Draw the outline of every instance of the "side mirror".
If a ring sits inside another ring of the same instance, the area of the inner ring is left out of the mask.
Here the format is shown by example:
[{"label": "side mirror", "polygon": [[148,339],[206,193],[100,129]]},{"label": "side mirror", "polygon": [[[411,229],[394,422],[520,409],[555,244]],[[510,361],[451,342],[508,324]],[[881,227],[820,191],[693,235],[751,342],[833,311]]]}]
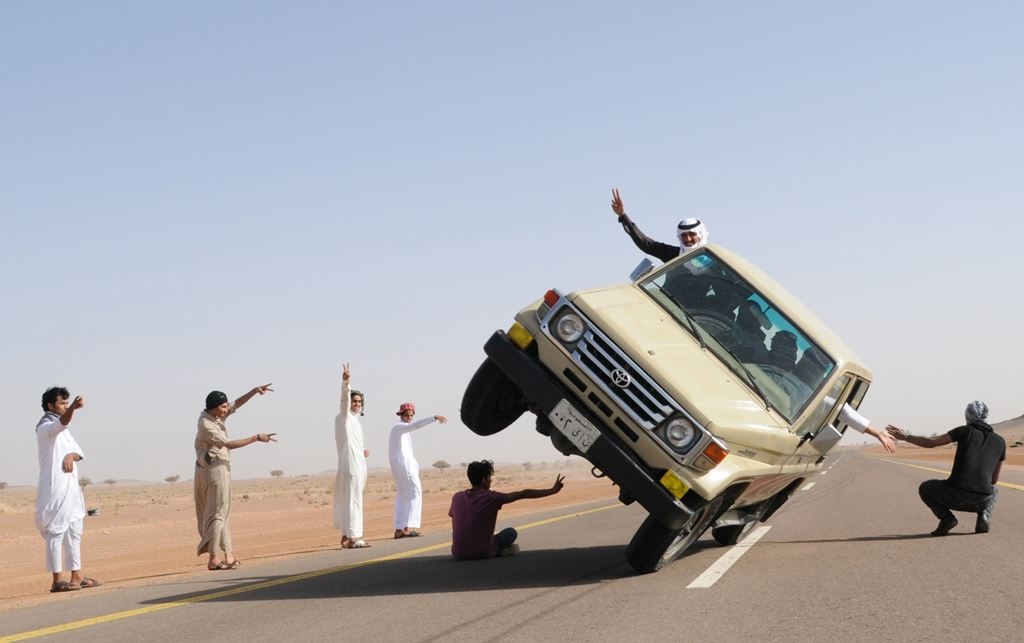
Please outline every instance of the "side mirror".
[{"label": "side mirror", "polygon": [[819,453],[823,455],[827,454],[842,438],[842,434],[833,425],[827,425],[819,430],[810,440],[811,446]]},{"label": "side mirror", "polygon": [[648,258],[644,258],[633,270],[629,276],[630,281],[635,281],[641,278],[653,270],[655,264]]}]

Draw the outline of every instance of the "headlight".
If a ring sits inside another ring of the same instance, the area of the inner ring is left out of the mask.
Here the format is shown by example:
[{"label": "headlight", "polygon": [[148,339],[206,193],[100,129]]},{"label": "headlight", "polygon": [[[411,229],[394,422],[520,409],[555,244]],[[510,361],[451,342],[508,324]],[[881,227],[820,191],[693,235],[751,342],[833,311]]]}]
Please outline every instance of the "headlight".
[{"label": "headlight", "polygon": [[700,431],[687,419],[678,417],[672,419],[666,424],[662,428],[659,432],[662,439],[674,450],[681,453],[687,451],[698,439],[700,435]]},{"label": "headlight", "polygon": [[556,321],[554,330],[556,335],[562,342],[569,343],[575,343],[581,338],[585,330],[585,326],[580,316],[572,312],[566,312]]}]

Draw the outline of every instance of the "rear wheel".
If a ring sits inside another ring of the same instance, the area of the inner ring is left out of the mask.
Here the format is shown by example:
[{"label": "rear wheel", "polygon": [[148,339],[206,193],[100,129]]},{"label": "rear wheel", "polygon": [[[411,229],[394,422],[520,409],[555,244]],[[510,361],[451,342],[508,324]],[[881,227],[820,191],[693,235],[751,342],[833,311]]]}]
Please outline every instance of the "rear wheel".
[{"label": "rear wheel", "polygon": [[681,529],[669,529],[649,515],[631,540],[626,553],[627,562],[639,573],[648,573],[657,571],[686,552],[708,528],[717,517],[724,501],[721,496],[712,500],[696,511]]},{"label": "rear wheel", "polygon": [[492,360],[486,359],[479,367],[469,383],[463,397],[460,413],[462,422],[475,433],[482,436],[492,435],[506,428],[522,415],[527,409],[527,403],[520,390]]}]

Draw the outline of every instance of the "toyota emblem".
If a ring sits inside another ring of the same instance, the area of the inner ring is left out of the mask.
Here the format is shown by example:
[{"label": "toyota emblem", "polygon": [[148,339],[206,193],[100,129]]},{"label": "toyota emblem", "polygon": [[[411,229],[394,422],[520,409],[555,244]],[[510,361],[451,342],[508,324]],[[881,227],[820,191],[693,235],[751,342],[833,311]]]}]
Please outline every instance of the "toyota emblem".
[{"label": "toyota emblem", "polygon": [[625,389],[631,384],[631,377],[624,369],[618,368],[611,372],[611,380],[617,387]]}]

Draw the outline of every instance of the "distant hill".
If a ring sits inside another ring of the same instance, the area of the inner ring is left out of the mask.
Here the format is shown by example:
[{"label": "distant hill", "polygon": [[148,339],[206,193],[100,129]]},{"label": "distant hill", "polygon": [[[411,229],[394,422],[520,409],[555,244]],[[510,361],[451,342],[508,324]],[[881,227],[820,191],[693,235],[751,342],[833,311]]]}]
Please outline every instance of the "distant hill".
[{"label": "distant hill", "polygon": [[1001,422],[993,425],[993,429],[1006,440],[1008,445],[1012,445],[1016,442],[1024,442],[1024,414],[1022,416]]}]

